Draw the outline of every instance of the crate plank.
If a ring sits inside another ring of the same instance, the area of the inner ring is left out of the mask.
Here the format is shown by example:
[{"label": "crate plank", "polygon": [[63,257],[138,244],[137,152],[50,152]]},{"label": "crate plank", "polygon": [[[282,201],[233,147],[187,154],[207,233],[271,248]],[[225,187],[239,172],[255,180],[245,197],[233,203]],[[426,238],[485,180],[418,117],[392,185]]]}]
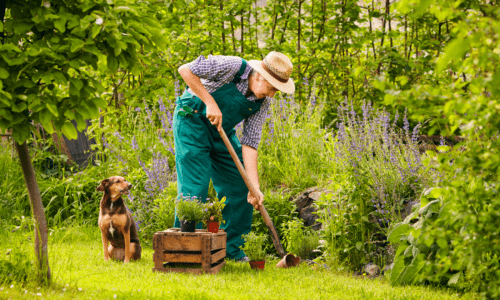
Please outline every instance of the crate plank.
[{"label": "crate plank", "polygon": [[201,251],[201,236],[195,236],[197,235],[189,236],[178,236],[168,235],[168,238],[163,237],[162,242],[162,249],[170,251]]},{"label": "crate plank", "polygon": [[212,244],[211,250],[216,250],[224,248],[225,250],[226,246],[226,240],[227,234],[225,233],[219,235],[219,233],[215,235],[214,234],[214,238]]},{"label": "crate plank", "polygon": [[211,262],[214,263],[215,263],[222,259],[226,257],[226,249],[222,249],[217,252],[211,255]]},{"label": "crate plank", "polygon": [[196,254],[178,253],[163,253],[162,258],[164,262],[183,263],[202,263],[202,258],[200,254]]}]

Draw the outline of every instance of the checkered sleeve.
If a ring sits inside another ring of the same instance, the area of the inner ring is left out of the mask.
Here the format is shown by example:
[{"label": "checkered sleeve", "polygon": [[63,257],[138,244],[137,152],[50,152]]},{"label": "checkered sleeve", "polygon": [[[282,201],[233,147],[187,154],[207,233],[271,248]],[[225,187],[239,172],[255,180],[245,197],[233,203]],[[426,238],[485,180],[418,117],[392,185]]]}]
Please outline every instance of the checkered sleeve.
[{"label": "checkered sleeve", "polygon": [[241,144],[249,146],[257,150],[261,139],[262,130],[262,126],[267,116],[271,102],[269,97],[267,97],[262,104],[260,110],[256,113],[250,116],[244,120],[242,136],[241,140]]},{"label": "checkered sleeve", "polygon": [[242,59],[238,57],[234,56],[230,56],[210,55],[206,59],[204,55],[200,55],[197,59],[187,64],[187,65],[193,74],[203,79],[220,83],[221,85],[226,84],[233,80],[234,77],[239,70],[242,63]]}]

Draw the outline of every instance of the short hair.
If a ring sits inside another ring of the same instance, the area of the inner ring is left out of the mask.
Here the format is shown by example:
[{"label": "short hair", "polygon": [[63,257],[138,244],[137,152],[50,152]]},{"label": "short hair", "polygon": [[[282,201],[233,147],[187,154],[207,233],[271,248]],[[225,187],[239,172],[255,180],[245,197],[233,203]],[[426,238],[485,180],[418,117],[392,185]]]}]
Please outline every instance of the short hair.
[{"label": "short hair", "polygon": [[256,76],[254,75],[261,74],[253,68],[251,68],[251,70],[248,76],[249,77]]}]

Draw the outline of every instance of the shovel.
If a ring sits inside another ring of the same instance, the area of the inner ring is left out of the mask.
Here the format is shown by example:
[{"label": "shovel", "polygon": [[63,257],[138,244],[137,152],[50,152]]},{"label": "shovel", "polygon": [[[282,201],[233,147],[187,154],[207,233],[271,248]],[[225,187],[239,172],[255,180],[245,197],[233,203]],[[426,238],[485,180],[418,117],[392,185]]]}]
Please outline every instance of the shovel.
[{"label": "shovel", "polygon": [[[258,199],[258,192],[251,182],[246,171],[240,161],[225,132],[222,128],[219,132],[226,146],[242,177],[247,187],[254,197]],[[264,206],[265,205],[260,205],[259,211],[263,218],[273,242],[274,246],[280,257],[284,257],[286,253],[284,251],[273,223],[268,214]]]}]

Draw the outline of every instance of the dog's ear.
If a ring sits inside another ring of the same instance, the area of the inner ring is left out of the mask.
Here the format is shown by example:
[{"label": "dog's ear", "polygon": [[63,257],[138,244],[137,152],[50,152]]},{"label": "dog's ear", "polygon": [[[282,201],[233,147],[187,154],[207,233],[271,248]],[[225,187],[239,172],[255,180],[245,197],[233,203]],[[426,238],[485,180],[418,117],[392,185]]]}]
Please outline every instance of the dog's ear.
[{"label": "dog's ear", "polygon": [[105,189],[109,184],[109,179],[104,179],[98,187],[97,186],[97,191],[103,191],[101,192],[105,191]]}]

